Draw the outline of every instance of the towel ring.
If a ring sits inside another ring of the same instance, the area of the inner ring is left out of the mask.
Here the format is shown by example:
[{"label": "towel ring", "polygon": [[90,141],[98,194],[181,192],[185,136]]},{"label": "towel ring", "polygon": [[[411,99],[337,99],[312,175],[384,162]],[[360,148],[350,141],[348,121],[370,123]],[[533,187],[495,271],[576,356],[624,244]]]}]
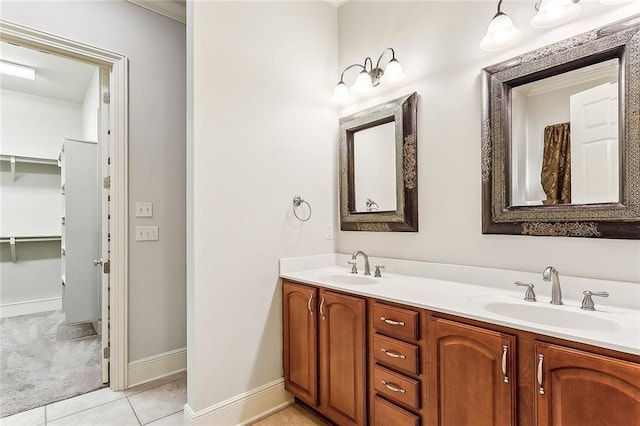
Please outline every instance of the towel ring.
[{"label": "towel ring", "polygon": [[[295,196],[293,199],[293,213],[296,218],[301,221],[305,222],[309,220],[311,216],[311,208],[310,204],[299,196]],[[296,208],[301,206],[303,203],[307,205],[309,209],[309,213],[307,217],[306,218],[302,218],[297,214],[296,209]]]}]

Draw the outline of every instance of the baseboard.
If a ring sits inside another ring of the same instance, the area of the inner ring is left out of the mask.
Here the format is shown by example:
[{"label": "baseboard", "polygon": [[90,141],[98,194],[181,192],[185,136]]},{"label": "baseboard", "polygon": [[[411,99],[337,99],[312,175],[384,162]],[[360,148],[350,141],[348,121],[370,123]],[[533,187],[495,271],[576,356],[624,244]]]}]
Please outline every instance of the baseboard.
[{"label": "baseboard", "polygon": [[185,371],[187,367],[186,359],[187,352],[186,348],[182,348],[134,361],[128,364],[128,380],[127,387],[131,387],[155,380],[178,372]]},{"label": "baseboard", "polygon": [[284,379],[282,378],[199,411],[195,412],[186,403],[184,411],[186,420],[194,425],[246,425],[254,422],[284,408],[293,403],[293,397],[284,387]]},{"label": "baseboard", "polygon": [[0,318],[5,318],[42,312],[61,310],[62,308],[62,297],[57,297],[55,298],[43,299],[31,301],[20,302],[0,305]]}]

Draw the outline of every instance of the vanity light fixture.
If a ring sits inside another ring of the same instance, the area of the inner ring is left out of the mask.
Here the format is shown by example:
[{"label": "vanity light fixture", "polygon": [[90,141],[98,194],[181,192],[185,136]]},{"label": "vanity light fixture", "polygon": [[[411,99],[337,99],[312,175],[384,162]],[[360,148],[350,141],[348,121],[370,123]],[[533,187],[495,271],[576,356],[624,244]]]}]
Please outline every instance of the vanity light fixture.
[{"label": "vanity light fixture", "polygon": [[35,68],[30,67],[5,61],[0,59],[0,74],[16,77],[29,80],[35,80]]},{"label": "vanity light fixture", "polygon": [[[381,83],[394,83],[400,81],[404,78],[402,67],[395,57],[395,52],[393,48],[386,48],[379,57],[374,68],[371,57],[366,57],[363,64],[353,64],[348,66],[342,71],[339,82],[334,90],[333,97],[334,102],[341,104],[347,103],[350,99],[350,91],[344,82],[344,76],[346,71],[353,68],[358,68],[361,70],[352,87],[353,91],[360,94],[366,94]],[[391,58],[384,68],[381,68],[380,63],[386,52],[391,52]]]},{"label": "vanity light fixture", "polygon": [[508,48],[519,41],[521,34],[521,30],[513,25],[513,21],[504,13],[500,9],[503,0],[499,0],[497,8],[497,12],[489,24],[485,35],[480,42],[480,48],[485,51],[496,51]]},{"label": "vanity light fixture", "polygon": [[535,6],[537,13],[531,20],[530,25],[535,28],[544,28],[556,26],[568,22],[579,14],[582,7],[578,4],[580,0],[540,0]]}]

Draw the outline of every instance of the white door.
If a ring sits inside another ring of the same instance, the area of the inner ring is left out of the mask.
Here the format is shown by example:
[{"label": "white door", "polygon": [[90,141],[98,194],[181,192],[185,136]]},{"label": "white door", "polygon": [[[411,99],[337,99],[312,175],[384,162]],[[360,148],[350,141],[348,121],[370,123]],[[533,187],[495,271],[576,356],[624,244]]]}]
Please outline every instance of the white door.
[{"label": "white door", "polygon": [[570,96],[571,169],[571,203],[576,204],[614,202],[619,201],[618,140],[618,83],[606,83]]},{"label": "white door", "polygon": [[110,94],[110,71],[106,69],[100,69],[100,90],[99,127],[98,131],[101,149],[101,176],[100,185],[102,193],[100,209],[101,213],[101,257],[102,263],[101,286],[101,328],[102,358],[102,383],[109,383],[109,366],[110,352],[109,348],[110,334],[109,320],[110,314],[109,292],[110,286],[110,214],[109,208],[110,204],[110,187],[109,183],[110,169],[109,148],[110,144],[109,113],[109,104],[105,103],[105,94]]}]

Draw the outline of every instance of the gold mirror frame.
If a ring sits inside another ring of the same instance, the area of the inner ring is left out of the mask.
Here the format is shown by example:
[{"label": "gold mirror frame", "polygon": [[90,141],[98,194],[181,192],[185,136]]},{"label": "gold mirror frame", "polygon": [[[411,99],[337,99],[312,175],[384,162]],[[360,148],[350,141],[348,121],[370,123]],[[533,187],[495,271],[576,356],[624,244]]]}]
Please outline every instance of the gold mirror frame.
[{"label": "gold mirror frame", "polygon": [[[341,230],[352,231],[396,232],[418,232],[418,192],[417,169],[417,92],[410,95],[399,98],[340,119],[340,208]],[[389,141],[395,144],[396,196],[396,209],[393,211],[357,212],[355,206],[354,167],[354,134],[359,131],[385,124],[395,122],[395,141]]]},{"label": "gold mirror frame", "polygon": [[[483,95],[482,116],[482,234],[500,234],[640,239],[640,14],[632,17],[533,51],[482,70],[482,91]],[[509,200],[510,186],[511,124],[511,90],[518,86],[614,58],[619,58],[619,142],[620,196],[618,202],[606,203],[533,206],[511,206]]]}]

